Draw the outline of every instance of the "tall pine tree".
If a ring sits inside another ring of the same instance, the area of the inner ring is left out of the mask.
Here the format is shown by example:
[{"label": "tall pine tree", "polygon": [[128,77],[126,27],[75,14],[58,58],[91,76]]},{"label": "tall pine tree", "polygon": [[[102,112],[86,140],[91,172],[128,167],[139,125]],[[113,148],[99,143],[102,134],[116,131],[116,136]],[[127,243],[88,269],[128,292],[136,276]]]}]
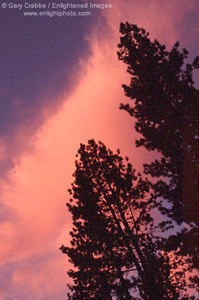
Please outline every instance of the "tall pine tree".
[{"label": "tall pine tree", "polygon": [[[121,108],[127,111],[132,116],[136,118],[135,129],[142,135],[140,139],[135,142],[138,147],[143,146],[150,151],[155,150],[162,154],[162,158],[144,166],[145,173],[157,178],[161,176],[167,178],[164,182],[158,179],[154,189],[158,199],[164,199],[160,208],[162,213],[167,213],[177,224],[188,223],[189,227],[176,235],[170,238],[168,248],[173,249],[178,249],[179,254],[191,256],[193,267],[199,268],[199,90],[194,87],[193,75],[193,71],[199,68],[199,57],[195,58],[192,63],[185,64],[185,60],[188,56],[188,52],[185,48],[180,51],[178,41],[171,50],[167,51],[165,46],[160,44],[157,40],[151,41],[148,34],[144,29],[128,23],[124,24],[122,23],[120,27],[121,38],[120,39],[118,55],[119,59],[127,65],[127,71],[131,76],[131,81],[129,85],[123,85],[126,96],[132,100],[132,105],[126,104],[121,104]],[[172,205],[171,209],[164,205],[167,201]],[[199,278],[195,277],[195,281],[199,283]]]}]

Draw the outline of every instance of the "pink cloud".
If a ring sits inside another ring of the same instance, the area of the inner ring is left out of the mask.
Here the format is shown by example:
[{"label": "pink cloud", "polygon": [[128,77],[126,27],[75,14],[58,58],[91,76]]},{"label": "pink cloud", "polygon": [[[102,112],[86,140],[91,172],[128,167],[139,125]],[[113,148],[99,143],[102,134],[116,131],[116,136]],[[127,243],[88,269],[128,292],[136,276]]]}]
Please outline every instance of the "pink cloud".
[{"label": "pink cloud", "polygon": [[[6,206],[13,210],[15,214],[15,218],[4,223],[2,229],[3,244],[0,251],[2,264],[15,264],[15,268],[12,272],[9,288],[22,289],[25,296],[31,291],[33,298],[44,299],[43,292],[52,294],[52,290],[56,291],[61,288],[57,283],[59,277],[63,292],[65,288],[67,264],[66,258],[58,250],[62,243],[67,243],[68,233],[71,227],[71,218],[67,213],[65,206],[68,196],[67,189],[72,181],[72,174],[74,170],[75,155],[81,141],[86,143],[89,138],[93,138],[104,141],[107,145],[115,149],[121,146],[129,144],[129,137],[125,133],[132,129],[132,120],[128,118],[117,109],[123,95],[120,76],[123,66],[118,61],[108,43],[104,42],[107,51],[102,51],[101,45],[96,39],[93,43],[93,56],[80,81],[79,85],[70,98],[66,98],[62,106],[56,114],[46,120],[44,124],[35,134],[29,142],[32,147],[31,151],[23,154],[20,158],[16,160],[15,167],[9,172],[9,181],[2,183],[2,200]],[[32,261],[32,257],[40,255],[45,257],[49,255],[49,259],[42,263],[39,258],[37,262],[38,268]],[[50,270],[56,274],[56,278],[49,279]],[[25,259],[29,263],[21,268],[20,265]],[[51,286],[51,290],[45,289],[45,281]],[[25,278],[28,285],[23,289]],[[23,128],[19,134],[23,137]]]},{"label": "pink cloud", "polygon": [[[124,112],[118,111],[119,103],[128,101],[124,96],[121,84],[129,82],[129,77],[126,73],[124,65],[116,59],[116,46],[119,41],[119,21],[127,21],[137,23],[151,32],[153,37],[159,38],[171,46],[176,40],[179,28],[176,28],[176,23],[180,21],[187,8],[192,10],[192,5],[185,1],[170,2],[166,1],[148,1],[135,1],[131,4],[128,0],[128,9],[123,0],[113,4],[113,9],[108,12],[107,19],[110,28],[96,27],[91,37],[87,37],[92,48],[93,54],[86,66],[80,59],[81,73],[77,87],[70,96],[60,95],[64,101],[62,105],[54,115],[49,118],[48,113],[44,110],[45,122],[30,139],[31,151],[22,154],[20,158],[16,160],[14,168],[10,171],[8,180],[1,183],[3,203],[14,213],[14,217],[2,223],[1,236],[0,262],[5,265],[12,265],[10,279],[2,291],[2,299],[10,290],[21,291],[22,300],[25,294],[27,299],[44,299],[49,296],[65,292],[66,288],[65,284],[67,280],[66,272],[69,267],[65,256],[60,253],[58,249],[62,243],[69,244],[69,231],[71,227],[71,218],[65,206],[68,196],[67,189],[71,186],[75,155],[79,146],[80,142],[86,143],[88,139],[102,140],[106,145],[114,150],[121,148],[123,155],[128,155],[137,168],[141,168],[142,162],[150,158],[143,149],[136,150],[133,141],[136,135],[133,131],[133,120]],[[18,142],[25,134],[28,128],[20,128]]]}]

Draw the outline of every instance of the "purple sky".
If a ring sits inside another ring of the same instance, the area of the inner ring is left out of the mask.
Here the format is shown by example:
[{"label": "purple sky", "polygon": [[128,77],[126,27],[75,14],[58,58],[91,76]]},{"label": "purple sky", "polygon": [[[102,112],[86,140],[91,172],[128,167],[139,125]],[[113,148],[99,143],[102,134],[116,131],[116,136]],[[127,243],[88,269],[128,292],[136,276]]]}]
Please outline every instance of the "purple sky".
[{"label": "purple sky", "polygon": [[[112,9],[92,10],[92,17],[24,17],[22,11],[0,7],[0,159],[1,166],[0,233],[1,242],[0,251],[1,272],[0,277],[0,300],[66,300],[66,284],[69,280],[66,274],[69,267],[66,257],[57,250],[61,244],[68,242],[68,233],[71,227],[71,220],[64,205],[68,198],[67,189],[72,181],[71,175],[74,169],[75,154],[81,141],[85,142],[90,138],[100,139],[113,149],[121,148],[124,155],[128,154],[138,168],[149,158],[145,151],[141,149],[137,153],[133,142],[134,134],[132,121],[128,115],[118,109],[120,102],[129,101],[124,97],[121,83],[128,83],[129,78],[122,63],[118,61],[116,53],[119,40],[119,23],[127,21],[135,23],[149,31],[152,38],[156,38],[170,48],[177,40],[189,50],[191,59],[198,54],[199,34],[199,2],[195,0],[123,0],[95,1],[91,3],[108,3],[112,5]],[[87,2],[79,0],[71,3]]]}]

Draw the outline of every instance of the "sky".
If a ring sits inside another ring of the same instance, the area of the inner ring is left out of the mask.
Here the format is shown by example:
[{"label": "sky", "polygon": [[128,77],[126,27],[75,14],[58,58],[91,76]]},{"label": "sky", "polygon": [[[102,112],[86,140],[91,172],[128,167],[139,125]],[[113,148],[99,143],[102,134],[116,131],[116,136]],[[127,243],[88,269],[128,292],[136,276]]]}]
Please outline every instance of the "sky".
[{"label": "sky", "polygon": [[[90,4],[110,4],[111,8],[91,9],[91,16],[60,16],[24,16],[24,11],[41,12],[41,9],[8,8],[12,3],[24,5],[25,0],[10,2],[6,0],[7,8],[2,7],[2,0],[0,10],[0,158],[0,241],[0,300],[60,300],[67,299],[67,283],[71,282],[66,273],[72,267],[59,249],[62,244],[69,245],[70,241],[69,232],[72,227],[71,217],[65,205],[69,197],[67,190],[72,182],[72,174],[75,169],[74,161],[80,143],[85,143],[90,139],[100,140],[113,150],[120,148],[122,155],[129,156],[133,164],[138,170],[142,170],[142,163],[150,160],[156,155],[134,147],[134,141],[137,136],[133,128],[133,119],[126,113],[119,110],[119,104],[128,102],[121,86],[124,83],[128,84],[130,79],[122,62],[118,61],[116,52],[119,41],[119,22],[134,23],[146,29],[150,34],[151,39],[156,38],[170,49],[178,39],[182,46],[188,49],[192,59],[198,54],[199,26],[199,0],[135,0],[73,1],[68,3]],[[41,0],[41,4],[58,3],[67,3],[63,1]],[[25,3],[38,3],[33,0]]]}]

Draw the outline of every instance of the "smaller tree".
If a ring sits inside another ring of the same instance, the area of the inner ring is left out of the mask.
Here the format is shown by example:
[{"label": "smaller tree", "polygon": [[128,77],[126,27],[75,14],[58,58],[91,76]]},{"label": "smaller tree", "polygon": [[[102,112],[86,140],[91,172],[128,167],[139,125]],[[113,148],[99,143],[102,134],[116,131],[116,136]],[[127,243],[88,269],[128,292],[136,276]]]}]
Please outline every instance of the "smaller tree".
[{"label": "smaller tree", "polygon": [[155,225],[153,217],[157,204],[151,192],[151,183],[137,174],[128,160],[121,157],[118,150],[117,154],[113,154],[111,150],[107,149],[103,143],[96,144],[94,140],[90,140],[87,146],[81,144],[78,154],[80,159],[76,161],[76,170],[74,174],[75,179],[69,191],[72,197],[67,205],[73,217],[73,228],[70,234],[72,238],[71,247],[61,246],[62,252],[67,254],[74,266],[68,273],[73,280],[74,284],[69,286],[72,293],[68,295],[70,300],[84,300],[93,299],[105,300],[110,299],[130,300],[135,299],[152,300],[187,299],[180,289],[180,284],[175,282],[169,262],[167,253],[162,248],[163,238],[156,234],[156,230],[166,230],[171,225],[168,220]]}]

